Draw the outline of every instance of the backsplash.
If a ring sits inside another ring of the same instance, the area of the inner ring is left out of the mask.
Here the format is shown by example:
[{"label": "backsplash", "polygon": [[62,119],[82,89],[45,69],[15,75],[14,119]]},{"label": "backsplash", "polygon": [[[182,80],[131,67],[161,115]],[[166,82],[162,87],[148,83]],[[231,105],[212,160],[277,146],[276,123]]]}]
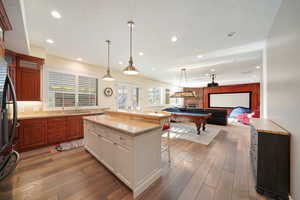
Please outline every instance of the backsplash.
[{"label": "backsplash", "polygon": [[29,112],[29,113],[33,112],[37,112],[42,111],[43,105],[43,103],[39,101],[19,101],[17,102],[18,106],[18,112],[22,113],[25,112]]}]

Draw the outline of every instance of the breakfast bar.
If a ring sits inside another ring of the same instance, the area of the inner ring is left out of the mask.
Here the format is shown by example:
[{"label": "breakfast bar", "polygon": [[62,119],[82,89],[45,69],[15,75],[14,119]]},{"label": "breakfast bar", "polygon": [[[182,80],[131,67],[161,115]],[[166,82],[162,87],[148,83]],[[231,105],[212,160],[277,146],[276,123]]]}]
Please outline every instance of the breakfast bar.
[{"label": "breakfast bar", "polygon": [[133,191],[133,197],[135,198],[140,194],[161,176],[161,120],[168,120],[170,116],[166,114],[144,113],[139,113],[139,114],[121,111],[108,111],[103,115],[102,115],[84,117],[84,131],[85,149],[90,152],[93,156],[103,164]]}]

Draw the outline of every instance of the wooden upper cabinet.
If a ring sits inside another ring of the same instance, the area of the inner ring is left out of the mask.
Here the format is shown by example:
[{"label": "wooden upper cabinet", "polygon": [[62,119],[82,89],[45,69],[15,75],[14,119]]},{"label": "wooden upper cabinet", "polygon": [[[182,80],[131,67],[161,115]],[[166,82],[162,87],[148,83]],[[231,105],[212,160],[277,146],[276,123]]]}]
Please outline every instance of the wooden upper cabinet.
[{"label": "wooden upper cabinet", "polygon": [[12,81],[15,87],[16,87],[16,53],[15,53],[11,51],[6,49],[5,52],[5,59],[7,63],[8,69],[8,74],[9,74]]},{"label": "wooden upper cabinet", "polygon": [[3,2],[4,1],[0,0],[0,56],[3,57],[4,57],[5,52],[4,39],[4,35],[6,31],[11,31],[12,29],[12,25],[11,25],[7,14],[4,7]]},{"label": "wooden upper cabinet", "polygon": [[16,73],[16,87],[17,99],[20,101],[40,101],[41,99],[41,87],[40,89],[41,83],[41,69],[44,63],[44,59],[39,58],[20,54],[17,54],[16,59]]}]

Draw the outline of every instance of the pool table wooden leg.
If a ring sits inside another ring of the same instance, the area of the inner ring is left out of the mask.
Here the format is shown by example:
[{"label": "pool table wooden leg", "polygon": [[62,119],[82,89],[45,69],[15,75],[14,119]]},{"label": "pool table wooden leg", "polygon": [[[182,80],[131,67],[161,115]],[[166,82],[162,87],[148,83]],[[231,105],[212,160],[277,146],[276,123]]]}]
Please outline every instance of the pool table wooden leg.
[{"label": "pool table wooden leg", "polygon": [[203,120],[202,130],[205,131],[206,129],[206,122],[207,124],[206,120]]},{"label": "pool table wooden leg", "polygon": [[197,121],[195,119],[194,124],[195,122],[197,130],[197,134],[200,135],[201,130],[200,132],[201,129],[202,120],[201,122],[201,120]]}]

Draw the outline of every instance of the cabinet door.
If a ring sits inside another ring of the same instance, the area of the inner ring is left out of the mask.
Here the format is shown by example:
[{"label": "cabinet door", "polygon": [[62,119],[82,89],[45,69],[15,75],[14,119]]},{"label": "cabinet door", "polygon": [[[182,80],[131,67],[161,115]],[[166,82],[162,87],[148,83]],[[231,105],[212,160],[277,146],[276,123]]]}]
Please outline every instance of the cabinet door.
[{"label": "cabinet door", "polygon": [[21,67],[20,66],[17,70],[17,96],[18,100],[23,101],[40,101],[40,70],[27,68]]},{"label": "cabinet door", "polygon": [[40,101],[40,76],[41,68],[44,62],[44,59],[34,57],[26,55],[18,54],[17,53],[16,58],[17,62],[16,63],[17,76],[16,78],[17,94],[18,100],[23,101]]},{"label": "cabinet door", "polygon": [[66,139],[68,140],[75,139],[79,138],[83,136],[83,125],[82,116],[70,116],[72,117],[67,117],[67,126]]},{"label": "cabinet door", "polygon": [[58,143],[62,142],[66,140],[66,118],[64,117],[60,117],[58,118],[49,118],[47,121],[47,136],[48,144],[51,144]]},{"label": "cabinet door", "polygon": [[102,150],[101,145],[102,147],[102,141],[101,136],[100,136],[95,133],[91,131],[90,131],[85,134],[84,143],[85,141],[85,146],[89,148],[88,149],[92,151],[97,158],[98,159],[101,161],[102,159]]},{"label": "cabinet door", "polygon": [[42,119],[34,119],[32,120],[21,120],[20,123],[20,127],[18,128],[20,139],[20,149],[23,149],[21,150],[37,147],[42,146],[47,144],[46,131],[46,120]]},{"label": "cabinet door", "polygon": [[132,183],[132,168],[133,170],[132,161],[132,151],[119,145],[115,145],[115,149],[113,159],[114,157],[114,165],[116,173],[123,181],[129,185]]},{"label": "cabinet door", "polygon": [[104,165],[112,171],[114,171],[113,159],[114,149],[114,143],[111,141],[103,137],[101,137],[101,144],[102,160],[101,160]]}]

